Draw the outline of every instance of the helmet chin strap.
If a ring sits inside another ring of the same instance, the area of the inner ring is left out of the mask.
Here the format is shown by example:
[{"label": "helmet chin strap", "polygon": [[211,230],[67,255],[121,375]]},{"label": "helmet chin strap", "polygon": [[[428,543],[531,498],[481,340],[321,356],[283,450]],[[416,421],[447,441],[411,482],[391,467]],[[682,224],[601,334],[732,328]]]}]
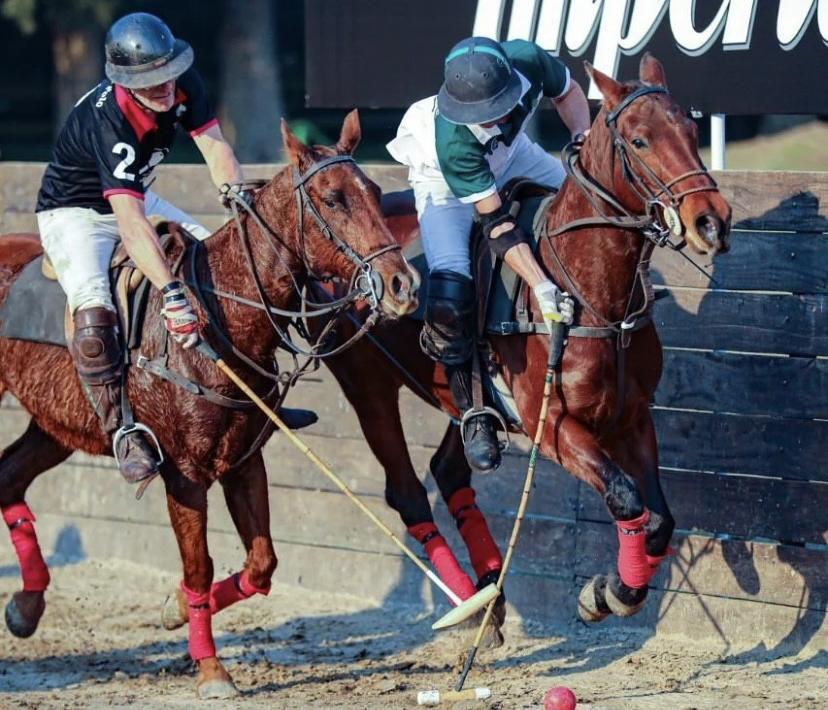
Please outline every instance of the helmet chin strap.
[{"label": "helmet chin strap", "polygon": [[132,89],[125,87],[123,87],[130,96],[144,109],[150,111],[154,113],[163,113],[163,111],[159,111],[146,104],[142,98]]}]

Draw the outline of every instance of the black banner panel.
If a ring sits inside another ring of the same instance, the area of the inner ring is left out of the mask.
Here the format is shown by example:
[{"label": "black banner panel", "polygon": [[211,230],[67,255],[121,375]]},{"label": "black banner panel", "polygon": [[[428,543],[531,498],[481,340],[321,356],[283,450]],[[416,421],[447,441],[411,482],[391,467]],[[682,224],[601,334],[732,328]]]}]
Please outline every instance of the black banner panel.
[{"label": "black banner panel", "polygon": [[[671,93],[681,105],[706,113],[745,114],[780,113],[828,114],[825,65],[828,58],[828,0],[306,0],[306,86],[308,107],[404,107],[418,99],[436,93],[442,81],[442,61],[451,45],[473,33],[499,39],[531,39],[564,61],[582,86],[587,89],[584,59],[619,80],[637,79],[639,59],[648,50],[664,64]],[[588,97],[601,98],[592,86]]]}]

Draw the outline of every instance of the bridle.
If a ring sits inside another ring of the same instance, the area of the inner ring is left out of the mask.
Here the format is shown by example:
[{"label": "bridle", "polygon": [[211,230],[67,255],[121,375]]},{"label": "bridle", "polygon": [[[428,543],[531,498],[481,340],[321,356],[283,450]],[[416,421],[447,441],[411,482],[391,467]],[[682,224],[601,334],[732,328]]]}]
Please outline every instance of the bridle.
[{"label": "bridle", "polygon": [[[548,230],[544,213],[540,232],[541,236],[546,236],[552,255],[561,274],[564,288],[595,318],[602,324],[602,328],[621,335],[624,347],[628,344],[630,331],[642,325],[637,320],[648,313],[654,299],[653,289],[649,278],[649,260],[654,248],[667,246],[679,252],[685,246],[685,239],[676,243],[670,240],[671,235],[682,236],[684,229],[678,211],[682,200],[688,195],[706,191],[718,191],[718,185],[703,167],[664,181],[638,156],[632,146],[618,131],[617,120],[621,113],[637,99],[650,94],[667,94],[666,89],[656,86],[641,86],[626,96],[604,119],[611,134],[614,160],[617,154],[621,164],[622,177],[644,204],[644,214],[634,214],[619,202],[617,198],[585,171],[580,161],[580,156],[583,140],[573,142],[564,147],[563,164],[568,175],[585,196],[595,211],[595,215],[570,221],[553,230]],[[565,268],[555,248],[553,238],[566,232],[587,227],[614,227],[619,229],[640,231],[646,238],[641,250],[636,270],[637,278],[630,294],[624,318],[614,322],[597,312],[580,293]],[[691,177],[704,177],[709,183],[676,191],[676,186]],[[644,302],[638,309],[633,306],[637,284],[641,286]],[[601,201],[609,206],[619,214],[607,213]]]},{"label": "bridle", "polygon": [[[249,181],[224,187],[222,192],[227,197],[249,271],[256,288],[258,302],[199,285],[196,279],[186,282],[197,291],[201,290],[264,311],[272,328],[279,337],[281,346],[293,354],[315,359],[331,357],[350,347],[380,319],[379,304],[382,298],[384,286],[381,277],[372,269],[371,262],[383,254],[402,249],[398,243],[386,245],[363,257],[348,245],[325,220],[309,196],[306,187],[309,179],[333,165],[354,161],[350,155],[334,155],[315,162],[303,174],[294,165],[292,183],[296,202],[298,239],[300,247],[298,254],[266,225],[254,208],[241,197],[241,190],[263,186],[267,181]],[[310,264],[305,246],[305,211],[310,213],[325,238],[354,265],[348,292],[342,297],[326,303],[318,303],[307,299],[281,250],[286,249],[301,260],[309,276],[320,281],[330,281],[331,275],[317,273]],[[292,282],[294,290],[301,304],[300,311],[286,310],[273,305],[264,290],[253,258],[248,235],[242,222],[240,210],[244,211],[267,237],[267,241],[284,267]],[[310,341],[302,319],[340,313],[351,304],[366,299],[370,307],[370,313],[364,324],[344,343],[331,350],[323,350],[324,337],[336,322],[336,318],[330,319],[310,350],[299,347],[273,316],[287,317],[302,338]],[[243,357],[246,363],[264,375],[253,362]],[[229,339],[222,338],[229,345]]]},{"label": "bridle", "polygon": [[[656,246],[667,246],[675,250],[681,250],[685,244],[684,238],[676,243],[669,240],[672,235],[680,238],[685,230],[678,211],[682,200],[688,195],[706,191],[718,191],[717,183],[704,167],[686,172],[665,182],[650,168],[618,130],[617,119],[626,108],[638,98],[651,94],[668,94],[665,88],[657,86],[642,86],[630,93],[610,112],[605,115],[605,122],[612,136],[613,158],[617,155],[621,163],[622,177],[644,205],[644,214],[635,215],[622,205],[610,192],[584,171],[579,159],[584,140],[570,142],[563,150],[563,164],[566,171],[594,208],[597,216],[571,221],[548,233],[551,237],[579,227],[609,225],[624,229],[639,229]],[[709,184],[688,188],[675,193],[675,187],[691,177],[704,177]],[[598,199],[607,204],[620,214],[607,214]]]}]

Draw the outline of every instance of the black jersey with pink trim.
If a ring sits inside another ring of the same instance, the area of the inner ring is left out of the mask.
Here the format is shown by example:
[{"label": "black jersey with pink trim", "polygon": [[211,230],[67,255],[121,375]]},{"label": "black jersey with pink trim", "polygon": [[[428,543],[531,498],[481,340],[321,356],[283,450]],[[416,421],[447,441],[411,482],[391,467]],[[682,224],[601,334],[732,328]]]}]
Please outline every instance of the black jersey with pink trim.
[{"label": "black jersey with pink trim", "polygon": [[87,207],[103,214],[112,213],[108,197],[114,194],[130,194],[142,199],[154,168],[166,157],[179,126],[193,136],[203,133],[217,122],[200,76],[191,68],[177,79],[175,105],[168,112],[154,113],[144,110],[124,87],[103,81],[78,101],[60,131],[52,157],[46,169],[38,196],[36,212],[61,207]]}]

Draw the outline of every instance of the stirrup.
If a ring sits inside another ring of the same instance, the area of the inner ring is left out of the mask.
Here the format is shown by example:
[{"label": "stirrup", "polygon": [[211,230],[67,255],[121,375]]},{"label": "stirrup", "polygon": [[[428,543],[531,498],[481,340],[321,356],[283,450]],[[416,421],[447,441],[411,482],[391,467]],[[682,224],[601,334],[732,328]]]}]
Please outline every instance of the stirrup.
[{"label": "stirrup", "polygon": [[[508,428],[504,417],[495,409],[489,406],[484,406],[480,409],[469,408],[463,415],[460,421],[460,425],[461,441],[465,447],[466,442],[465,431],[465,426],[468,421],[478,416],[489,415],[493,416],[500,424],[505,434],[506,439],[505,443],[498,440],[499,447],[501,452],[509,449],[511,442]],[[496,431],[494,436],[497,438]]]},{"label": "stirrup", "polygon": [[121,426],[115,433],[113,437],[113,455],[118,466],[120,467],[121,461],[118,454],[118,445],[124,437],[136,432],[143,432],[147,434],[153,443],[158,455],[155,465],[159,467],[164,461],[164,457],[158,440],[153,431],[148,427],[140,423],[134,423],[130,426]]}]

